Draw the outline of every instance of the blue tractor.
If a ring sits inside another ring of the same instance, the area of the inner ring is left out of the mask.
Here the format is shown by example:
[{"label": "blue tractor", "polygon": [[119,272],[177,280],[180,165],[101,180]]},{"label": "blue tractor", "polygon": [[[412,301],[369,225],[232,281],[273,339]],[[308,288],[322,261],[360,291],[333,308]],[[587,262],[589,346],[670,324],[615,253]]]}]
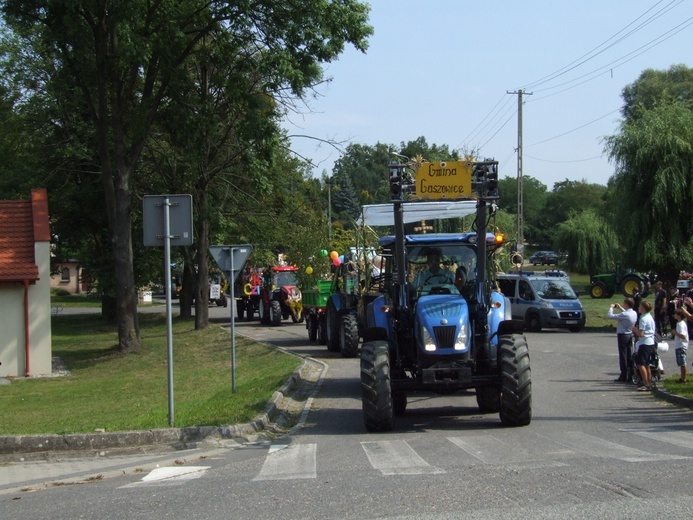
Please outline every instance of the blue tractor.
[{"label": "blue tractor", "polygon": [[492,202],[497,198],[497,161],[473,163],[470,173],[476,197],[476,231],[472,233],[404,235],[403,200],[408,164],[394,164],[389,167],[395,234],[381,239],[380,244],[385,261],[385,292],[367,306],[360,365],[363,413],[366,430],[376,432],[393,430],[396,416],[406,413],[407,394],[414,392],[453,393],[474,388],[478,405],[483,413],[499,413],[501,421],[505,426],[524,426],[531,422],[531,373],[527,339],[522,335],[523,323],[512,319],[509,300],[495,289],[492,256],[503,242],[487,231],[488,222],[495,207]]}]

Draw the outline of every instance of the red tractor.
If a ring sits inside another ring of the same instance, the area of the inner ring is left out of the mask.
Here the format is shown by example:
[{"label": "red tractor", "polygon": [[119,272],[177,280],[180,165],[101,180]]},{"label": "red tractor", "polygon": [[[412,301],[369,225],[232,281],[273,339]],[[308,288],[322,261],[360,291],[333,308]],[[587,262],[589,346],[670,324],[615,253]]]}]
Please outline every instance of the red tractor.
[{"label": "red tractor", "polygon": [[291,318],[294,323],[299,323],[303,321],[302,310],[302,299],[301,292],[297,285],[296,273],[299,267],[287,266],[275,266],[265,270],[260,296],[259,309],[260,320],[262,324],[280,325],[283,319]]}]

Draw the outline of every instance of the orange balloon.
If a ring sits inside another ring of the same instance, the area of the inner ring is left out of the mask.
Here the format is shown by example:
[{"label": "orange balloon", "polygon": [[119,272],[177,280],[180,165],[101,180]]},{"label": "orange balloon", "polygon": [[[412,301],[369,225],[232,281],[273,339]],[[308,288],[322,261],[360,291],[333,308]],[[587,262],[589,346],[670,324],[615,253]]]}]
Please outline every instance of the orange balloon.
[{"label": "orange balloon", "polygon": [[332,260],[339,257],[339,255],[337,251],[331,251],[329,255]]}]

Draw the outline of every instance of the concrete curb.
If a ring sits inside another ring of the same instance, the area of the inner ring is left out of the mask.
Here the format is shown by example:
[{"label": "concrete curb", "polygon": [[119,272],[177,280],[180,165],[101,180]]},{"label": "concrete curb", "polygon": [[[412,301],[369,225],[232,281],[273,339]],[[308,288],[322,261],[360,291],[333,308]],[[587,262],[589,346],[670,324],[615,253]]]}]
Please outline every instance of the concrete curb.
[{"label": "concrete curb", "polygon": [[658,387],[655,388],[653,393],[655,396],[673,404],[691,409],[693,409],[693,400],[691,399],[667,392]]},{"label": "concrete curb", "polygon": [[96,452],[103,456],[105,452],[142,451],[154,447],[167,447],[177,450],[196,447],[201,443],[213,443],[229,439],[246,439],[265,430],[281,412],[279,404],[308,381],[308,375],[320,372],[320,382],[326,369],[326,364],[306,357],[302,364],[291,376],[273,395],[264,412],[248,423],[218,427],[210,426],[203,427],[171,428],[137,431],[103,432],[75,434],[16,435],[0,436],[0,456],[30,454],[35,456],[47,455],[53,452]]}]

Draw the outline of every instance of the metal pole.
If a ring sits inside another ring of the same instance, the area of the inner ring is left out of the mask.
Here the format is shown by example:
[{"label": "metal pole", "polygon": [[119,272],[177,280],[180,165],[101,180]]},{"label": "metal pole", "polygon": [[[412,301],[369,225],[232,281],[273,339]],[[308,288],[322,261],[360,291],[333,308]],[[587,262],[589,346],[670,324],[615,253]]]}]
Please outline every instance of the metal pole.
[{"label": "metal pole", "polygon": [[170,242],[171,238],[170,227],[170,201],[168,197],[165,197],[163,205],[164,213],[164,233],[165,271],[167,283],[166,284],[166,305],[167,327],[167,344],[168,376],[168,396],[169,426],[174,427],[174,400],[173,377],[173,358],[172,335],[172,320],[171,297],[171,278],[170,267],[171,261]]},{"label": "metal pole", "polygon": [[229,302],[231,321],[230,327],[231,333],[231,362],[232,384],[232,393],[235,393],[235,328],[234,309],[236,308],[235,301],[235,279],[234,256],[234,252],[235,248],[230,248],[230,256],[231,280],[229,280],[230,290],[230,302]]}]

